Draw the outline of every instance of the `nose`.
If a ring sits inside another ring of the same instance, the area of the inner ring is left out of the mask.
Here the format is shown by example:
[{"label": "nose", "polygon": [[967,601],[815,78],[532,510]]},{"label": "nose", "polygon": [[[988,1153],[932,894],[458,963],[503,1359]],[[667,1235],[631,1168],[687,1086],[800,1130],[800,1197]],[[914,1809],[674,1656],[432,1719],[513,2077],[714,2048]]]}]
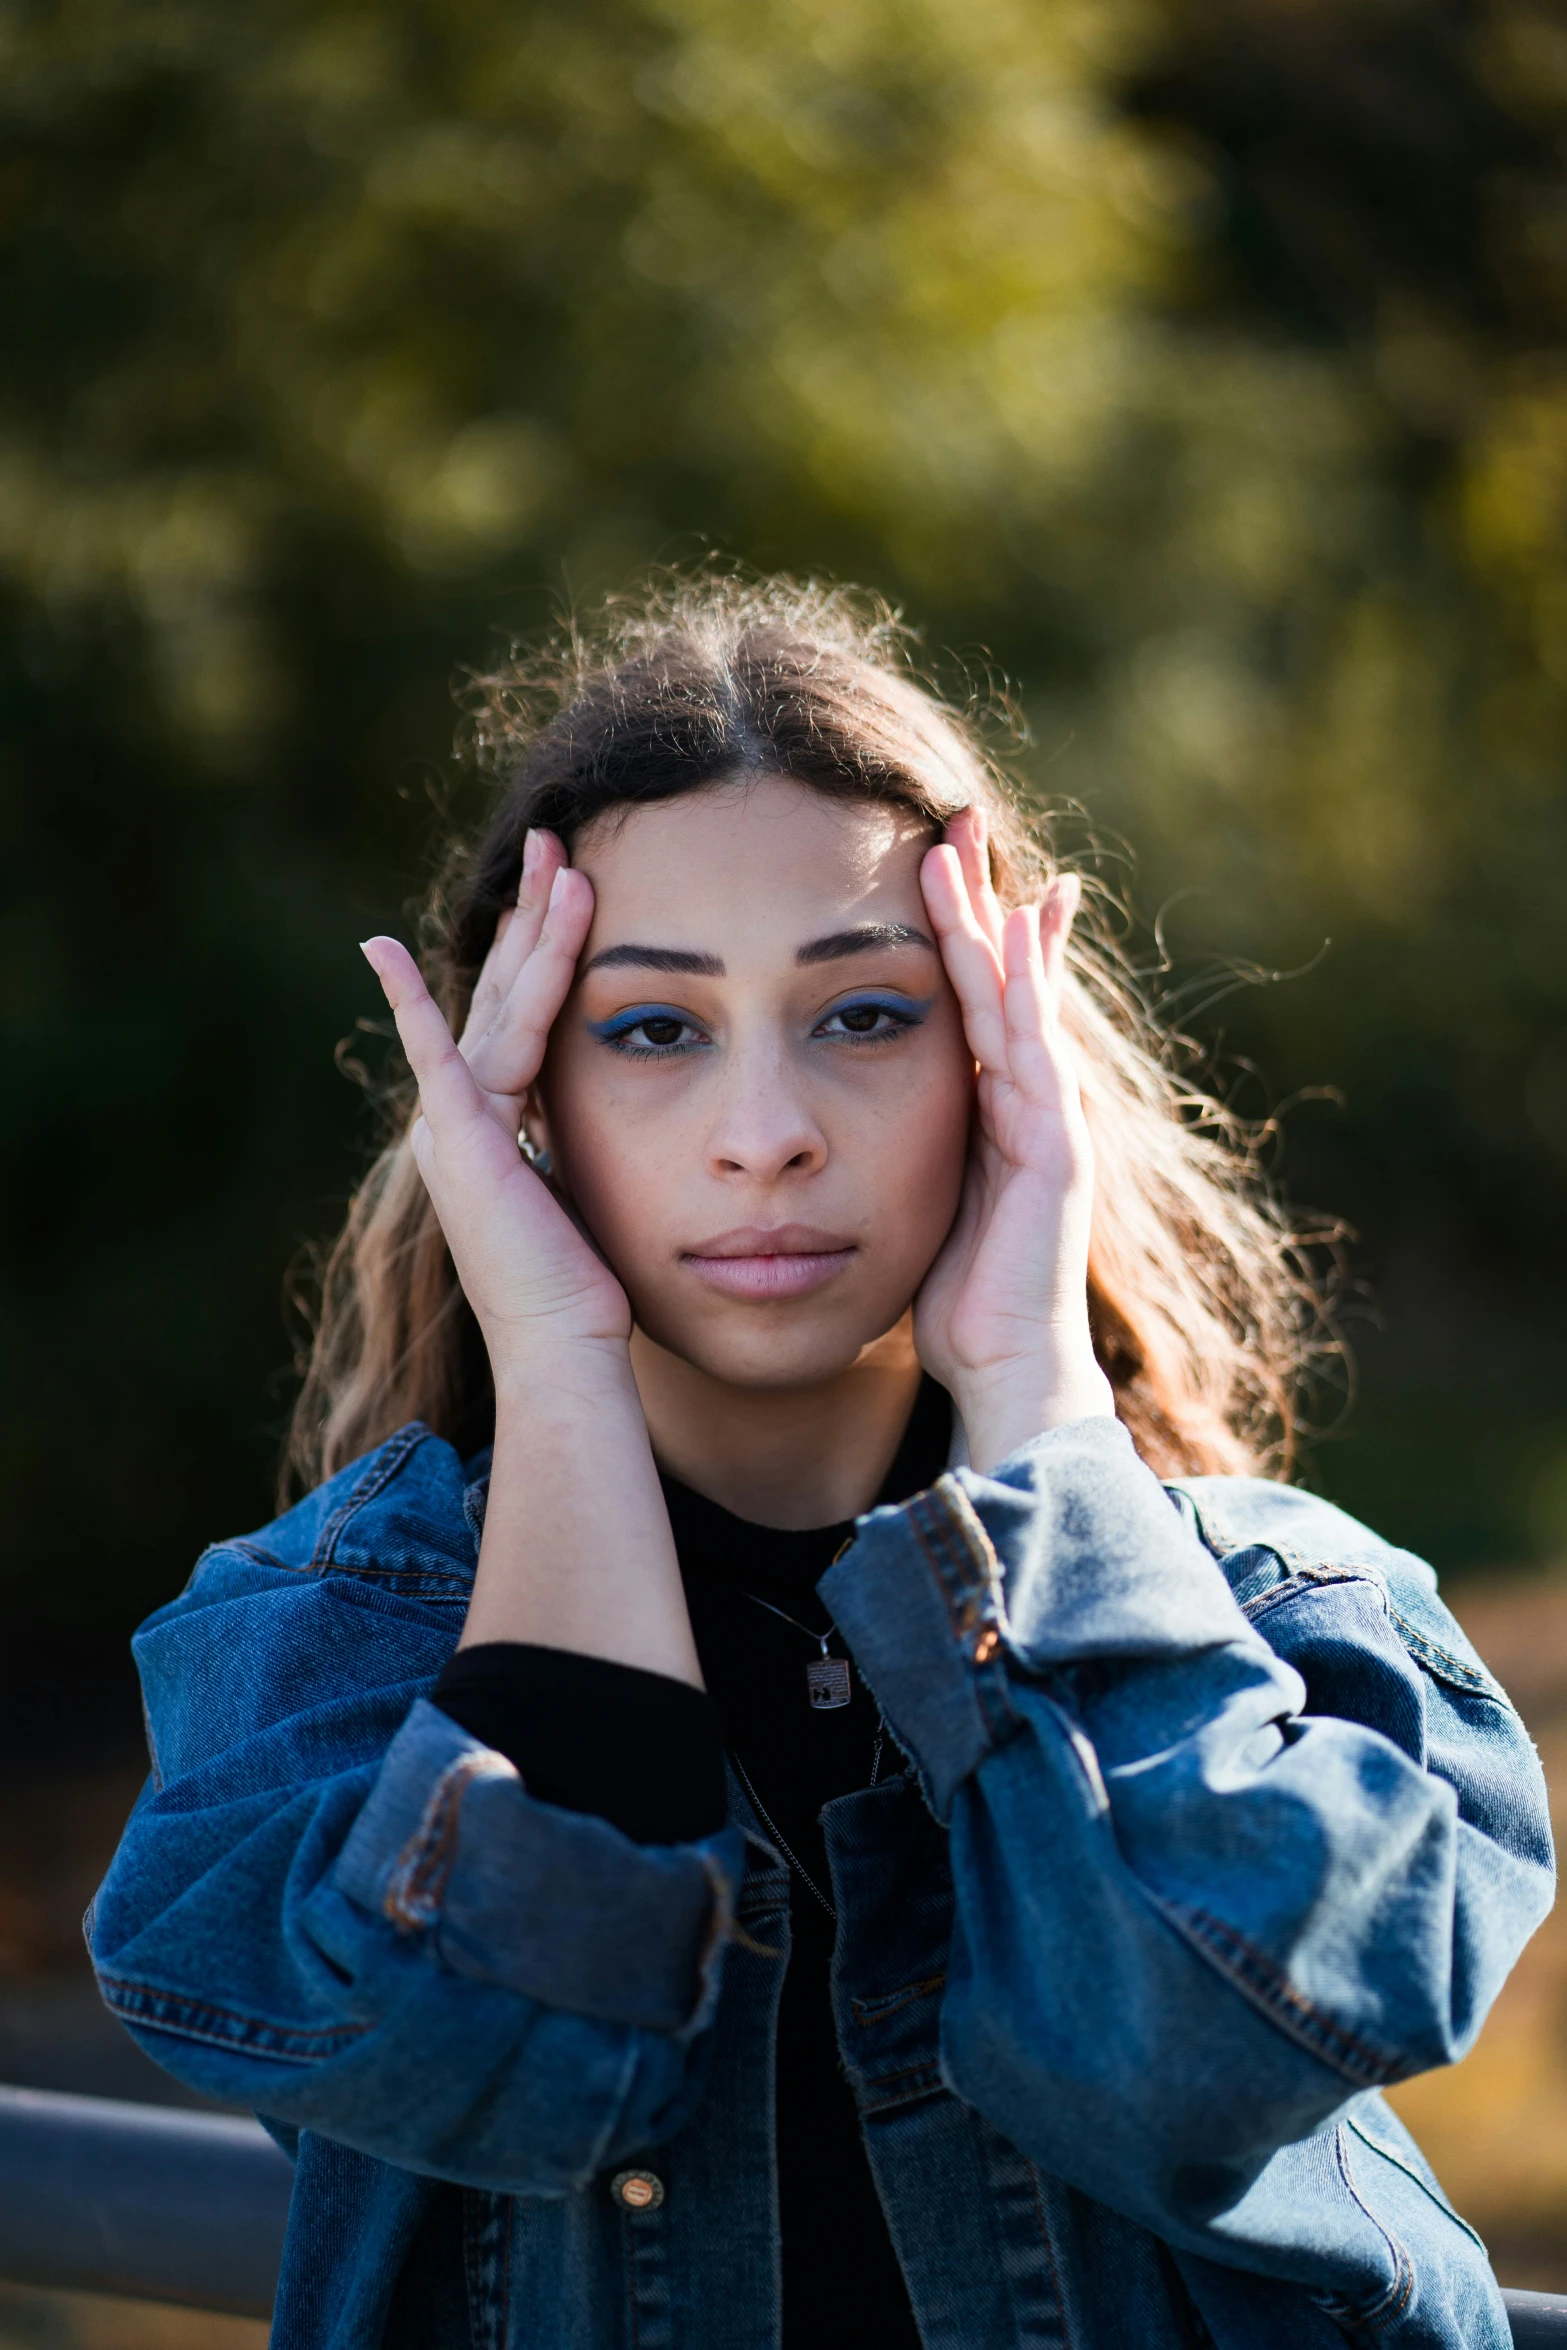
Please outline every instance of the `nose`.
[{"label": "nose", "polygon": [[764,1184],[817,1172],[827,1163],[828,1143],[797,1072],[773,1041],[758,1039],[750,1045],[738,1044],[728,1057],[722,1098],[708,1138],[708,1164],[713,1172],[729,1178],[740,1176]]}]

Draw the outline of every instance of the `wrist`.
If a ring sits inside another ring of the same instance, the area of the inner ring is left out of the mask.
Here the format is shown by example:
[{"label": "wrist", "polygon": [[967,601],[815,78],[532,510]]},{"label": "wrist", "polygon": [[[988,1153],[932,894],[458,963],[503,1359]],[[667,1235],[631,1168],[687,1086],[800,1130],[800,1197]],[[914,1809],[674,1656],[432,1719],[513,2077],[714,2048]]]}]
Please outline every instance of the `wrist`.
[{"label": "wrist", "polygon": [[627,1341],[616,1338],[558,1340],[529,1346],[492,1359],[491,1367],[498,1425],[508,1419],[525,1418],[530,1421],[573,1414],[578,1408],[613,1406],[629,1399],[640,1408]]},{"label": "wrist", "polygon": [[967,1439],[971,1465],[985,1474],[1025,1443],[1055,1428],[1089,1417],[1115,1417],[1115,1401],[1110,1382],[1090,1352],[1086,1358],[1064,1363],[1058,1358],[1045,1357],[993,1366],[959,1378],[952,1386],[953,1399]]},{"label": "wrist", "polygon": [[634,1665],[702,1686],[674,1548],[642,1406],[624,1343],[572,1340],[555,1343],[546,1359],[532,1351],[513,1355],[497,1368],[495,1447],[476,1578],[461,1645],[511,1640]]}]

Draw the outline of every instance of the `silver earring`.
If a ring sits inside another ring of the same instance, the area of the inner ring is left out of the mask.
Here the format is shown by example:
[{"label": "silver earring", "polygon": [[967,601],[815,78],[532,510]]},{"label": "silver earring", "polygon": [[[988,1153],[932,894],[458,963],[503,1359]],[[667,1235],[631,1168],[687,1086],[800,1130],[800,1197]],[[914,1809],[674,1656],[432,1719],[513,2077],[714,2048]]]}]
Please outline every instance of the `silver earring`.
[{"label": "silver earring", "polygon": [[551,1155],[547,1148],[535,1145],[525,1129],[521,1129],[518,1135],[519,1148],[525,1160],[541,1178],[548,1179],[553,1172]]}]

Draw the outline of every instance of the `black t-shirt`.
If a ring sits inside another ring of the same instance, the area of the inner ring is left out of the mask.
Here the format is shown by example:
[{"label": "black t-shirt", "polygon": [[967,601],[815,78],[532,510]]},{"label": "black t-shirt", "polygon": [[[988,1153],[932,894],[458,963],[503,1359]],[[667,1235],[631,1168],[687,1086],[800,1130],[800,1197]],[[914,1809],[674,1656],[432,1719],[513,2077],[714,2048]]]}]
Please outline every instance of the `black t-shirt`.
[{"label": "black t-shirt", "polygon": [[[791,1866],[792,1950],[780,2006],[777,2060],[777,2136],[785,2350],[918,2350],[919,2338],[869,2167],[852,2095],[841,2068],[830,2008],[833,1895],[819,1815],[826,1803],[903,1764],[860,1677],[850,1666],[847,1705],[812,1705],[806,1669],[821,1662],[821,1633],[832,1657],[847,1658],[814,1587],[855,1531],[852,1522],[797,1533],[752,1525],[667,1477],[662,1479],[707,1695],[658,1674],[528,1644],[490,1643],[457,1652],[437,1683],[434,1700],[461,1725],[514,1762],[535,1796],[604,1817],[641,1842],[681,1842],[714,1832],[726,1813],[722,1755],[726,1748],[761,1820]],[[899,1503],[936,1480],[951,1445],[951,1405],[946,1393],[927,1377],[878,1502]]]}]

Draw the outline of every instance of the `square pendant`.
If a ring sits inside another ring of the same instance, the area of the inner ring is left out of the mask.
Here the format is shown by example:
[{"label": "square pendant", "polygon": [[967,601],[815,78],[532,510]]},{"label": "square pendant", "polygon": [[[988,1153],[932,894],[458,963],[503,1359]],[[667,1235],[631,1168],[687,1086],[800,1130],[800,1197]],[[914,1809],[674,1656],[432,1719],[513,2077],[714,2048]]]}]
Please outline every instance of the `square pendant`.
[{"label": "square pendant", "polygon": [[829,1656],[807,1665],[806,1674],[809,1705],[814,1710],[835,1710],[848,1706],[851,1699],[850,1668],[847,1660]]}]

